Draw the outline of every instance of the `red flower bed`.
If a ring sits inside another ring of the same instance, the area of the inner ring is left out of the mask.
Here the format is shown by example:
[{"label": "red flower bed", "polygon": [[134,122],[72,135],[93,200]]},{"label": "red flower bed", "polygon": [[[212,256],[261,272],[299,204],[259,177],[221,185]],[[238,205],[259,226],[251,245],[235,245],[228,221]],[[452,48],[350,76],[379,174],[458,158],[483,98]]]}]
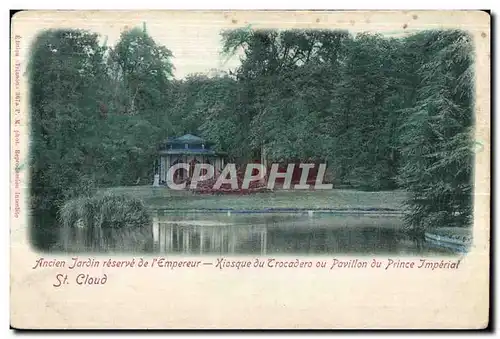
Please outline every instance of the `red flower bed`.
[{"label": "red flower bed", "polygon": [[237,179],[238,187],[237,189],[233,189],[230,184],[222,184],[220,188],[215,189],[214,187],[217,180],[218,176],[207,180],[198,182],[197,187],[191,190],[190,184],[190,180],[189,178],[186,185],[186,189],[197,193],[204,194],[248,194],[258,192],[267,191],[267,181],[251,181],[247,189],[241,189],[243,183],[244,177],[244,171],[239,170],[241,171],[237,171]]}]

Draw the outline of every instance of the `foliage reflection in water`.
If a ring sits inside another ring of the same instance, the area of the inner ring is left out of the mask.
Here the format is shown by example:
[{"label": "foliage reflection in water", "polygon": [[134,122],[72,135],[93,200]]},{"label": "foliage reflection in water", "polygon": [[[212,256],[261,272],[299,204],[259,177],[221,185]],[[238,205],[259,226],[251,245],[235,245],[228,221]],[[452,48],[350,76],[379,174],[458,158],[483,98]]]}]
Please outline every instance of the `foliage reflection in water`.
[{"label": "foliage reflection in water", "polygon": [[446,253],[442,250],[433,249],[419,243],[404,233],[401,218],[396,216],[374,216],[337,215],[329,213],[315,213],[314,215],[294,213],[235,213],[231,214],[221,213],[158,213],[153,222],[154,250],[161,253],[173,253],[194,255],[199,254],[252,254],[256,255],[277,254],[388,254],[411,255],[422,254],[429,255]]}]

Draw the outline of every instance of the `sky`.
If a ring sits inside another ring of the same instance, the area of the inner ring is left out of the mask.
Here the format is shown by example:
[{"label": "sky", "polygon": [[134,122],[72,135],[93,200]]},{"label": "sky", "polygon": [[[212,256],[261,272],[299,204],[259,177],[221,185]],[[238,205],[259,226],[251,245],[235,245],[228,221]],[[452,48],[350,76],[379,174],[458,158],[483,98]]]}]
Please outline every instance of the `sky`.
[{"label": "sky", "polygon": [[[13,25],[18,25],[16,32],[22,36],[22,52],[27,58],[30,44],[40,31],[47,28],[78,28],[88,30],[99,34],[103,41],[107,38],[107,45],[111,46],[117,43],[123,31],[137,27],[142,28],[145,22],[148,34],[158,43],[170,49],[174,56],[172,61],[175,67],[174,77],[180,79],[191,73],[206,73],[213,69],[226,70],[236,68],[239,64],[238,56],[228,60],[221,53],[222,42],[220,33],[225,29],[248,27],[273,29],[316,28],[343,29],[352,32],[368,31],[380,33],[389,36],[398,36],[413,33],[424,28],[445,28],[439,22],[441,13],[403,11],[395,12],[381,12],[359,11],[354,13],[338,12],[332,14],[324,11],[311,12],[235,11],[82,11],[30,11],[17,13]],[[463,26],[474,25],[474,18],[469,15],[459,13],[454,14]]]},{"label": "sky", "polygon": [[[214,69],[223,70],[233,69],[239,66],[240,62],[238,56],[234,56],[228,60],[226,56],[221,55],[222,42],[220,33],[225,29],[243,27],[240,25],[233,25],[237,20],[231,19],[231,24],[228,26],[228,20],[216,18],[208,18],[204,20],[200,18],[190,17],[186,20],[176,20],[176,18],[167,24],[162,21],[153,20],[143,21],[134,21],[134,25],[115,26],[113,30],[106,30],[106,34],[103,32],[108,38],[108,45],[115,44],[119,39],[120,33],[124,30],[136,27],[142,28],[145,22],[148,34],[155,40],[157,44],[163,45],[172,51],[174,57],[172,61],[175,68],[174,73],[174,77],[178,79],[182,78],[191,73],[205,73]],[[386,35],[401,35],[401,29],[393,32],[385,32]],[[349,27],[345,27],[355,33],[356,31]],[[252,23],[244,22],[247,25]]]},{"label": "sky", "polygon": [[[222,43],[220,34],[225,26],[214,23],[199,25],[195,23],[186,22],[179,25],[166,27],[161,23],[154,22],[146,22],[146,29],[149,35],[154,39],[157,44],[165,46],[173,53],[174,77],[180,79],[191,73],[205,73],[214,69],[223,70],[233,69],[239,65],[239,59],[237,56],[229,58],[221,54]],[[142,23],[131,27],[126,25],[116,30],[107,32],[108,45],[115,45],[119,39],[120,34],[123,30],[135,27],[142,27]]]},{"label": "sky", "polygon": [[221,55],[222,42],[220,34],[222,30],[228,28],[228,22],[220,13],[214,16],[208,15],[200,16],[200,14],[173,13],[166,18],[162,16],[143,15],[132,13],[119,14],[110,16],[110,14],[96,15],[91,19],[75,14],[71,16],[65,15],[54,15],[53,11],[45,16],[41,13],[37,16],[20,16],[23,22],[21,31],[24,59],[27,60],[30,45],[40,31],[51,28],[76,28],[88,30],[99,34],[103,43],[106,39],[108,47],[114,45],[119,41],[121,32],[137,27],[142,28],[145,22],[148,34],[160,45],[167,47],[173,53],[174,77],[180,79],[191,73],[205,73],[215,69],[225,70],[233,69],[240,64],[238,56],[229,59]]}]

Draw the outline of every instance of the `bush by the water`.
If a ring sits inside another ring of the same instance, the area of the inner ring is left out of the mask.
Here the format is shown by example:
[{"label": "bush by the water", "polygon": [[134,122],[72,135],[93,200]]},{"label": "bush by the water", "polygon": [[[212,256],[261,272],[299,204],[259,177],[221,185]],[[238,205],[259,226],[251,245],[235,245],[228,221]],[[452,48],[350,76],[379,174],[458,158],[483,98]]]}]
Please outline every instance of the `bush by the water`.
[{"label": "bush by the water", "polygon": [[135,251],[146,250],[152,246],[153,239],[150,214],[141,200],[125,195],[118,195],[108,194],[103,196],[81,197],[69,200],[60,208],[60,234],[59,249],[66,251]]}]

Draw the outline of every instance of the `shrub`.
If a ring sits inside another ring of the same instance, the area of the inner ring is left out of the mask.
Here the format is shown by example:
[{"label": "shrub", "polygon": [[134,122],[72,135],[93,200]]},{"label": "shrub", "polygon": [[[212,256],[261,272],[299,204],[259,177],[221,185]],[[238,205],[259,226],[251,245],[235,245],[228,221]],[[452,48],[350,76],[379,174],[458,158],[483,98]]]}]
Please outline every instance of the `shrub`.
[{"label": "shrub", "polygon": [[61,207],[59,215],[60,223],[60,234],[59,248],[65,251],[143,251],[151,247],[153,242],[152,229],[152,221],[147,209],[141,200],[125,195],[106,194],[101,196],[80,197],[69,200]]}]

